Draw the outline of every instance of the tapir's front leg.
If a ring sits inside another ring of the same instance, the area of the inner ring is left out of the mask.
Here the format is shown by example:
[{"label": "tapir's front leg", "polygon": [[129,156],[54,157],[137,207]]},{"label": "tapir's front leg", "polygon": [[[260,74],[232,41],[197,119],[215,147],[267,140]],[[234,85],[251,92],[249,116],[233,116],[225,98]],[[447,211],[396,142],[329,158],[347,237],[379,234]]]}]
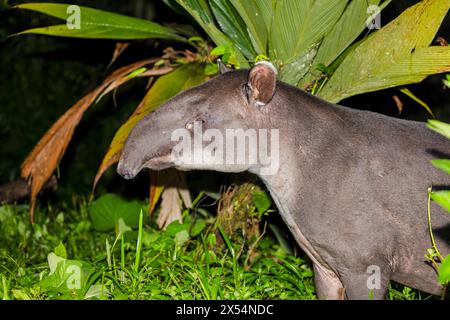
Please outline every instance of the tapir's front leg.
[{"label": "tapir's front leg", "polygon": [[345,291],[341,281],[336,274],[332,271],[322,266],[318,263],[314,263],[314,276],[316,291],[317,296],[321,299],[328,300],[345,300]]},{"label": "tapir's front leg", "polygon": [[375,265],[371,267],[378,268],[368,271],[354,271],[342,272],[340,275],[340,279],[345,289],[346,298],[350,300],[381,300],[386,299],[386,296],[390,278],[390,274],[386,274],[378,271],[379,267]]},{"label": "tapir's front leg", "polygon": [[[389,282],[389,275],[375,270],[367,272],[367,269],[360,272],[353,270],[349,271],[349,270],[342,271],[339,276],[334,272],[327,268],[322,266],[318,263],[314,263],[314,272],[316,292],[319,299],[330,300],[342,300],[346,299],[353,300],[369,300],[367,299],[380,300],[385,299]],[[378,267],[374,265],[373,267]]]}]

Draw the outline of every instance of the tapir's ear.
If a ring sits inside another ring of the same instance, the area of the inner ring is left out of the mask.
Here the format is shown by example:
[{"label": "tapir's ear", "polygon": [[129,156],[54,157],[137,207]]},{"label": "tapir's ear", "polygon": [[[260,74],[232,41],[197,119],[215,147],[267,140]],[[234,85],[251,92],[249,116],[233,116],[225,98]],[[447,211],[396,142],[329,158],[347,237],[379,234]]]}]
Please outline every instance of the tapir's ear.
[{"label": "tapir's ear", "polygon": [[275,93],[276,86],[277,70],[270,62],[264,61],[260,61],[253,66],[249,73],[248,82],[248,86],[250,90],[251,94],[257,105],[263,106],[270,102],[273,97]]},{"label": "tapir's ear", "polygon": [[217,62],[219,69],[219,74],[224,74],[230,71],[230,69],[220,60],[222,59],[218,59]]}]

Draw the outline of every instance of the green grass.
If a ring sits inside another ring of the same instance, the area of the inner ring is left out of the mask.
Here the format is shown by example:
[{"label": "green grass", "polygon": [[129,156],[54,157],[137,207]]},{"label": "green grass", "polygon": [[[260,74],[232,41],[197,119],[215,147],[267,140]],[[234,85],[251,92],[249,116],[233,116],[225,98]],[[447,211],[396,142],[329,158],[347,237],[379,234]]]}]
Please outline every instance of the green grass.
[{"label": "green grass", "polygon": [[[141,233],[142,247],[136,246],[137,231],[125,233],[125,237],[116,237],[115,232],[99,232],[94,230],[84,201],[79,201],[71,208],[54,209],[49,208],[37,214],[38,221],[33,228],[28,222],[27,206],[0,206],[0,296],[4,299],[82,299],[88,296],[100,299],[315,299],[311,266],[302,258],[287,255],[270,237],[264,237],[259,243],[249,265],[245,267],[246,253],[242,253],[240,257],[233,256],[229,247],[217,248],[214,228],[214,218],[209,218],[203,231],[193,237],[189,229],[196,224],[191,218],[184,224],[173,223],[164,231],[157,230],[153,227],[143,226]],[[69,290],[65,284],[64,271],[61,275],[58,270],[51,276],[47,257],[53,252],[69,259],[66,264],[84,264],[87,271],[79,289]],[[241,245],[230,243],[236,253]]]},{"label": "green grass", "polygon": [[[5,206],[0,207],[0,298],[5,299],[316,299],[310,262],[303,258],[290,255],[270,236],[264,234],[254,246],[234,243],[226,237],[223,245],[218,245],[219,230],[215,227],[215,219],[212,215],[196,219],[185,211],[185,224],[173,223],[164,232],[141,220],[140,227],[124,234],[119,231],[102,232],[96,231],[90,218],[85,200],[76,200],[73,205],[42,209],[36,215],[37,221],[33,228],[28,221],[28,207],[23,205]],[[389,291],[389,299],[416,299],[421,298],[418,292],[402,286],[396,286]]]}]

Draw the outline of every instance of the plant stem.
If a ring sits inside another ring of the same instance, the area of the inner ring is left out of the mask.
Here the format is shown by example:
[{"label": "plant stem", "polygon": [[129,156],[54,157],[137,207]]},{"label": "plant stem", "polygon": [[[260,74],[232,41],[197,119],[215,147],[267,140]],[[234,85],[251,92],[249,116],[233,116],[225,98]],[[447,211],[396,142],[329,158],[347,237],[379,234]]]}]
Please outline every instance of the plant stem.
[{"label": "plant stem", "polygon": [[432,229],[431,218],[431,200],[432,188],[431,186],[428,190],[428,204],[427,208],[428,214],[428,224],[429,232],[432,243],[433,248],[441,262],[442,261],[444,260],[437,247],[434,237]]}]

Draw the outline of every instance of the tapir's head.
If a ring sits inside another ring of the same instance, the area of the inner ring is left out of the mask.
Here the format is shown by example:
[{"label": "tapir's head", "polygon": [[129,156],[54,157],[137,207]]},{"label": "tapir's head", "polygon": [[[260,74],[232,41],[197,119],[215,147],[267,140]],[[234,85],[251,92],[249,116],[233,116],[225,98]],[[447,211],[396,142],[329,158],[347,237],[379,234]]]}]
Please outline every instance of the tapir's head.
[{"label": "tapir's head", "polygon": [[[222,64],[220,75],[201,85],[190,89],[176,96],[140,121],[131,132],[125,144],[117,170],[120,175],[128,179],[134,178],[143,168],[158,170],[174,167],[183,170],[214,170],[226,172],[239,172],[251,169],[253,164],[249,161],[236,163],[220,162],[219,158],[224,159],[230,151],[220,146],[226,143],[227,132],[233,131],[238,136],[251,129],[258,133],[259,129],[267,128],[269,121],[268,109],[273,99],[277,85],[276,81],[277,71],[269,62],[257,63],[251,70],[228,71]],[[199,161],[197,152],[199,148],[207,149],[209,156],[205,156]],[[246,147],[252,146],[251,138],[247,137]],[[203,135],[200,141],[198,135]]]}]

